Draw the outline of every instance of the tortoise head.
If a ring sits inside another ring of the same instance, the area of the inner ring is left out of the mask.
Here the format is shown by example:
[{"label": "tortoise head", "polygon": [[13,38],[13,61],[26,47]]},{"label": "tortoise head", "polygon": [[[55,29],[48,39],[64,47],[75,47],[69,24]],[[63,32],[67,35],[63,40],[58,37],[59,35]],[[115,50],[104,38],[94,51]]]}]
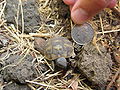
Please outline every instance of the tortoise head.
[{"label": "tortoise head", "polygon": [[34,48],[40,52],[42,54],[44,54],[44,50],[45,46],[44,48],[46,41],[46,40],[42,38],[38,37],[35,37],[34,44]]}]

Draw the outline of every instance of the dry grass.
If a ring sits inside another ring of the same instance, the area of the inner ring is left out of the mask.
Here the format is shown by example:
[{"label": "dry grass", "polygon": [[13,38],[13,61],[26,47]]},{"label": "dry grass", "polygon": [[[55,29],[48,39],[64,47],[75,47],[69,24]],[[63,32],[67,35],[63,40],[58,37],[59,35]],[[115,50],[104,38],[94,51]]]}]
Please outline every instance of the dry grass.
[{"label": "dry grass", "polygon": [[[19,9],[22,11],[18,13],[22,13],[22,31],[20,32],[18,26],[17,28],[12,24],[8,26],[6,23],[6,20],[4,20],[4,14],[3,12],[5,8],[6,2],[4,1],[0,3],[0,33],[4,34],[11,42],[11,44],[1,50],[0,49],[0,53],[7,51],[6,55],[4,57],[0,58],[0,62],[3,63],[3,61],[11,55],[11,54],[20,53],[20,55],[24,55],[23,59],[27,54],[30,54],[34,56],[37,60],[38,66],[40,62],[41,63],[45,63],[48,65],[49,69],[49,70],[44,73],[40,74],[36,79],[31,81],[27,80],[25,81],[27,82],[29,87],[30,87],[34,90],[39,90],[42,88],[54,90],[69,90],[73,89],[74,83],[75,83],[79,84],[77,86],[78,90],[92,90],[91,88],[84,83],[83,84],[83,79],[78,78],[81,77],[79,74],[76,74],[71,71],[71,72],[68,71],[64,77],[60,79],[59,77],[62,73],[60,72],[52,73],[50,72],[55,70],[53,68],[51,64],[52,63],[47,62],[47,61],[39,52],[34,49],[34,37],[41,37],[50,38],[51,36],[52,35],[57,34],[67,36],[65,37],[70,38],[69,34],[71,29],[74,25],[69,18],[64,19],[59,17],[59,15],[57,11],[59,11],[59,8],[53,5],[58,2],[55,0],[38,0],[39,7],[39,11],[41,15],[42,19],[42,24],[37,33],[24,34],[24,16],[23,11],[22,4],[21,0],[18,1],[20,1],[20,5]],[[120,22],[116,25],[112,25],[112,23],[116,21],[120,21],[120,20],[117,16],[116,18],[115,11],[113,14],[112,10],[108,9],[107,9],[89,21],[92,25],[96,33],[96,35],[93,41],[93,42],[99,51],[99,47],[97,47],[97,42],[101,42],[104,46],[109,46],[106,48],[110,48],[111,44],[115,41],[115,37],[120,30]],[[73,76],[73,78],[69,80],[65,80],[65,76],[67,76],[70,72]],[[120,1],[118,0],[118,5],[117,3],[116,10],[118,10],[120,13]],[[44,22],[50,21],[51,20],[55,23],[47,24]],[[116,49],[116,46],[112,45],[112,49]],[[4,69],[9,66],[6,66],[1,69],[2,70]],[[63,25],[63,22],[67,23],[65,24],[67,25]],[[17,63],[19,64],[20,63],[22,59]],[[120,48],[119,45],[117,48]],[[11,66],[15,66],[13,65],[8,65]],[[34,59],[33,62],[34,64]]]}]

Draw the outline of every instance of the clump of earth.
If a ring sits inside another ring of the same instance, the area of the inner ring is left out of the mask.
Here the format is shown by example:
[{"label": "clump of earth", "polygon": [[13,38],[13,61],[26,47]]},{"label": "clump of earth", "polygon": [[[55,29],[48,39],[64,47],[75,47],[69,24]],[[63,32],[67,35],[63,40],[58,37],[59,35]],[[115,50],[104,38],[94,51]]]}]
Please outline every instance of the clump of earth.
[{"label": "clump of earth", "polygon": [[81,53],[78,53],[77,57],[80,58],[77,61],[77,66],[84,76],[85,75],[88,79],[88,80],[92,81],[92,83],[96,84],[103,88],[104,89],[110,76],[111,76],[111,72],[112,64],[113,64],[112,62],[111,55],[106,51],[105,47],[104,47],[100,44],[98,44],[100,51],[100,53],[93,44],[89,44],[84,46],[83,45],[83,49]]},{"label": "clump of earth", "polygon": [[26,85],[18,85],[17,83],[13,82],[9,84],[4,87],[3,86],[3,90],[33,90],[31,88]]},{"label": "clump of earth", "polygon": [[[24,31],[25,33],[36,32],[36,30],[38,30],[40,26],[41,19],[40,18],[40,13],[38,12],[37,1],[38,0],[23,0],[22,3],[22,10],[21,8],[19,0],[6,0],[6,5],[4,13],[5,13],[5,19],[6,19],[8,24],[14,24],[17,28],[17,23],[19,28],[21,31],[24,26]],[[23,24],[22,19],[23,17],[24,22]],[[22,18],[22,14],[24,15]]]},{"label": "clump of earth", "polygon": [[[10,57],[5,60],[3,61],[5,61],[3,66],[1,67],[7,66],[9,67],[4,68],[1,72],[2,77],[0,78],[6,82],[8,82],[12,81],[13,83],[10,84],[5,86],[3,90],[9,90],[6,88],[10,88],[10,90],[32,90],[27,86],[26,81],[27,80],[33,80],[39,76],[37,75],[39,75],[35,66],[32,62],[34,58],[30,55],[27,55],[25,58],[24,55],[14,54],[16,55],[10,55]],[[39,67],[40,67],[39,69],[43,72],[47,71],[48,69],[48,67],[44,64],[40,64]],[[0,55],[1,57],[4,55]]]},{"label": "clump of earth", "polygon": [[[24,84],[26,83],[25,80],[33,80],[36,76],[37,78],[36,73],[34,66],[32,64],[33,57],[30,56],[30,55],[24,58],[20,64],[16,65],[21,60],[23,56],[15,55],[11,55],[10,58],[6,59],[5,61],[5,65],[9,65],[12,64],[13,66],[5,68],[3,72],[3,77],[7,82],[12,80],[19,83]],[[15,65],[17,66],[14,66]]]}]

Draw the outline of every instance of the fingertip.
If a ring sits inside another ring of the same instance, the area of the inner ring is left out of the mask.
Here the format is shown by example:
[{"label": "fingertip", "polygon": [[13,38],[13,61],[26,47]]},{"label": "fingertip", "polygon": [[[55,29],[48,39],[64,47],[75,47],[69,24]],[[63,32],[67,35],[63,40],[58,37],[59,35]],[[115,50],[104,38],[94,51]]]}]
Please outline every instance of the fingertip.
[{"label": "fingertip", "polygon": [[75,0],[63,0],[64,3],[68,5],[73,5],[75,2]]},{"label": "fingertip", "polygon": [[74,23],[79,24],[81,24],[85,22],[89,19],[88,14],[86,11],[81,8],[80,8],[78,9],[77,9],[73,11],[71,11],[71,17]]},{"label": "fingertip", "polygon": [[108,6],[106,7],[111,8],[115,7],[115,6],[117,2],[116,0],[111,0]]}]

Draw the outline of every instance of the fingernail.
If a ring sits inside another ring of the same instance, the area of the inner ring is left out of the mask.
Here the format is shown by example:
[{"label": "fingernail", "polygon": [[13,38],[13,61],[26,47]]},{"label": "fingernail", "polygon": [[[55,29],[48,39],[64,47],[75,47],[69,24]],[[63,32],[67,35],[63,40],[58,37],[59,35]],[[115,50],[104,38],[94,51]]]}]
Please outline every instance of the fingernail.
[{"label": "fingernail", "polygon": [[71,17],[74,23],[78,24],[82,24],[83,23],[87,20],[88,20],[89,16],[88,18],[88,13],[84,10],[81,8],[77,9],[75,11],[71,11]]}]

